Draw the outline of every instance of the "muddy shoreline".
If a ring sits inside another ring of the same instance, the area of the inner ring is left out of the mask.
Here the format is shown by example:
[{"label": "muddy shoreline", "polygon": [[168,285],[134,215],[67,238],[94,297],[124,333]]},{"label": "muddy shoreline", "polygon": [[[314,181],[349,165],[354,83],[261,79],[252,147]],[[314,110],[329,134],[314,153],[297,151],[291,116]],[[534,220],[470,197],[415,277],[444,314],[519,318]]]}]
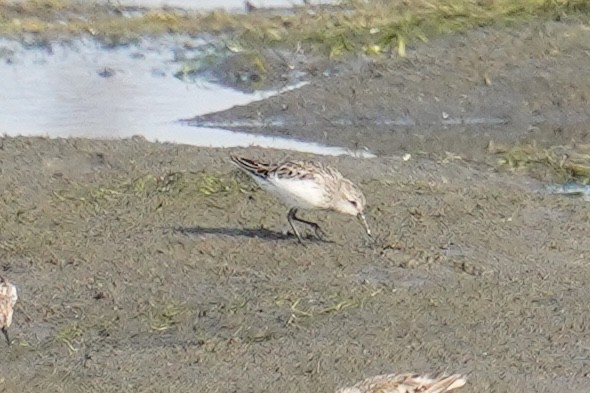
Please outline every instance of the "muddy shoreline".
[{"label": "muddy shoreline", "polygon": [[232,152],[269,159],[313,156],[265,149],[211,149],[177,145],[148,143],[139,138],[121,141],[29,138],[3,138],[1,142],[2,231],[0,247],[3,274],[18,284],[21,296],[11,331],[15,344],[0,352],[5,390],[41,391],[120,390],[123,383],[130,390],[160,391],[174,385],[179,391],[329,391],[377,373],[416,370],[432,373],[449,371],[468,374],[468,391],[547,391],[583,389],[586,384],[588,341],[585,307],[590,295],[584,288],[590,274],[586,265],[590,252],[582,235],[588,231],[588,207],[579,200],[539,194],[540,183],[463,161],[439,161],[428,159],[321,157],[363,187],[369,202],[368,217],[378,240],[369,244],[357,222],[334,214],[310,213],[306,216],[320,221],[333,243],[313,242],[303,250],[288,232],[285,208],[236,173],[226,157]]},{"label": "muddy shoreline", "polygon": [[[544,194],[542,185],[555,178],[541,159],[538,173],[501,168],[490,144],[549,146],[587,144],[590,32],[583,23],[548,21],[505,30],[487,28],[444,37],[407,49],[407,57],[349,59],[338,75],[311,74],[309,85],[267,100],[195,119],[228,126],[233,122],[277,122],[249,131],[370,150],[377,158],[330,157],[254,147],[221,149],[148,142],[140,137],[118,140],[0,137],[0,272],[18,286],[20,297],[11,331],[13,346],[0,350],[0,391],[71,391],[330,392],[370,376],[389,372],[462,373],[469,378],[464,392],[532,392],[585,391],[590,354],[587,314],[590,249],[585,235],[590,231],[588,204],[580,199]],[[331,243],[312,240],[303,249],[289,232],[285,207],[239,174],[228,161],[230,152],[264,159],[313,158],[335,166],[362,188],[368,200],[367,218],[377,238],[370,243],[356,221],[335,214],[311,212],[304,216],[320,222]],[[455,119],[503,119],[503,123],[449,126],[443,122]],[[390,121],[416,120],[411,128]],[[563,163],[574,156],[564,152]]]},{"label": "muddy shoreline", "polygon": [[407,58],[377,59],[365,58],[349,63],[339,76],[314,78],[308,86],[264,101],[194,118],[191,124],[223,127],[297,138],[321,143],[351,147],[365,147],[378,155],[386,155],[420,151],[439,154],[450,152],[473,159],[483,155],[490,141],[514,144],[537,143],[545,147],[572,142],[587,143],[590,137],[586,125],[590,119],[587,94],[590,75],[587,67],[590,33],[583,24],[554,22],[530,23],[512,30],[481,29],[462,34],[443,37],[408,51]]}]

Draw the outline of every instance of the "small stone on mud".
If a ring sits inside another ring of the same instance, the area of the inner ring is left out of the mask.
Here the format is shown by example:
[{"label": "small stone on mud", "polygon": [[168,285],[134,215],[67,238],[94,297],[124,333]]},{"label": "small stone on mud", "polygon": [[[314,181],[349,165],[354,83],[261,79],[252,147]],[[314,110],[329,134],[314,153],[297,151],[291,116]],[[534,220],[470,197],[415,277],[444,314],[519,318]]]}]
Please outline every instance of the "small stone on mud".
[{"label": "small stone on mud", "polygon": [[104,69],[98,72],[98,75],[104,78],[109,78],[115,75],[115,70],[109,67],[105,67]]}]

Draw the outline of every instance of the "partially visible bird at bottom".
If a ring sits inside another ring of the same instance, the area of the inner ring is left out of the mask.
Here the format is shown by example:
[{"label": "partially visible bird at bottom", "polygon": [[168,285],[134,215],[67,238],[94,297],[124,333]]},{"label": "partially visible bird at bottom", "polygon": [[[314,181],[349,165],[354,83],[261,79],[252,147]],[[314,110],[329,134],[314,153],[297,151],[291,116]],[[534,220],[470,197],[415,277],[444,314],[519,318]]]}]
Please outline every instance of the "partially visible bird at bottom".
[{"label": "partially visible bird at bottom", "polygon": [[364,210],[366,203],[365,196],[359,188],[349,180],[343,177],[339,171],[329,166],[313,161],[285,161],[277,163],[271,163],[230,155],[231,160],[242,170],[253,178],[261,188],[276,195],[290,207],[287,217],[290,225],[299,242],[303,244],[302,238],[293,221],[297,221],[310,226],[314,229],[317,237],[321,239],[326,235],[317,223],[302,219],[297,216],[298,209],[319,210],[330,210],[357,217],[365,229],[367,234],[371,237],[371,232],[365,219]]},{"label": "partially visible bird at bottom", "polygon": [[404,374],[388,374],[371,377],[364,380],[351,387],[339,388],[335,393],[441,393],[448,392],[463,387],[466,383],[466,379],[458,374],[447,376],[444,375],[436,378],[432,378],[417,374],[408,373]]},{"label": "partially visible bird at bottom", "polygon": [[14,307],[18,298],[17,291],[16,287],[5,279],[4,277],[0,276],[0,328],[6,339],[8,345],[10,345],[10,341],[8,333],[8,329],[12,323],[13,313]]}]

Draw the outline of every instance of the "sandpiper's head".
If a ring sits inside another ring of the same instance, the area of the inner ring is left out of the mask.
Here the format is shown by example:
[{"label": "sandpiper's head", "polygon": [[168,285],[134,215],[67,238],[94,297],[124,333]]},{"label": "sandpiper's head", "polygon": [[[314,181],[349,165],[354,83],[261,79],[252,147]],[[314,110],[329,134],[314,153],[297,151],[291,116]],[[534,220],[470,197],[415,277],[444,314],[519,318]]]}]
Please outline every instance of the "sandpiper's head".
[{"label": "sandpiper's head", "polygon": [[361,222],[369,236],[372,236],[363,212],[366,205],[366,200],[361,190],[347,179],[342,179],[340,185],[340,191],[334,205],[334,210],[346,214],[356,216]]}]

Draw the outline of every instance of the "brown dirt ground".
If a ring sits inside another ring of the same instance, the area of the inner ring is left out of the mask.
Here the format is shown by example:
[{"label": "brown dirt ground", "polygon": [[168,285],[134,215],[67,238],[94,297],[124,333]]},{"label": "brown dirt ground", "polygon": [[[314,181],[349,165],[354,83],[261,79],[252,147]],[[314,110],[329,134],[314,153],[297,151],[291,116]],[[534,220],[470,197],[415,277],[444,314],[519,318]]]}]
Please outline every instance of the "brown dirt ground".
[{"label": "brown dirt ground", "polygon": [[[378,240],[369,243],[358,222],[335,214],[309,212],[306,216],[320,221],[333,243],[310,241],[304,249],[287,233],[286,208],[236,174],[228,160],[229,150],[147,143],[139,138],[123,141],[4,138],[1,142],[2,231],[0,245],[2,272],[18,285],[21,296],[11,332],[15,343],[0,352],[3,391],[101,391],[328,392],[366,376],[392,371],[459,372],[469,375],[468,392],[564,391],[586,387],[590,343],[587,311],[590,250],[584,234],[589,232],[589,208],[580,201],[535,193],[539,184],[462,161],[404,160],[394,157],[369,159],[323,158],[362,186],[369,200],[368,217]],[[282,151],[235,149],[239,153],[271,159],[285,157]]]},{"label": "brown dirt ground", "polygon": [[[484,30],[437,41],[419,48],[407,60],[390,59],[352,76],[315,80],[308,88],[233,111],[241,117],[280,115],[295,125],[276,131],[333,143],[361,144],[382,155],[378,158],[320,157],[360,185],[367,195],[369,223],[376,234],[376,242],[367,241],[357,221],[330,213],[309,213],[304,216],[319,221],[333,242],[310,241],[303,248],[287,233],[286,208],[237,174],[227,159],[230,151],[271,159],[309,155],[259,149],[212,149],[146,142],[140,138],[122,141],[0,138],[0,270],[19,287],[20,295],[12,328],[13,346],[0,350],[0,391],[39,392],[60,391],[329,392],[368,376],[386,372],[462,372],[470,378],[465,392],[532,392],[585,391],[590,370],[589,302],[590,211],[583,201],[539,194],[540,182],[495,170],[484,150],[489,138],[519,141],[525,137],[549,144],[587,138],[582,125],[529,128],[532,115],[585,114],[589,82],[587,26],[553,23],[510,32]],[[437,132],[426,126],[423,133],[380,129],[362,121],[354,127],[335,127],[316,121],[324,111],[331,120],[351,115],[348,93],[355,87],[357,112],[370,119],[386,110],[423,118],[457,110],[457,100],[464,95],[476,114],[509,116],[510,124],[474,135],[466,128]],[[476,160],[414,155],[408,162],[399,158],[401,151],[451,152]],[[493,84],[484,84],[484,72]]]},{"label": "brown dirt ground", "polygon": [[[584,22],[531,22],[512,29],[497,30],[491,27],[440,38],[409,49],[406,58],[395,57],[390,59],[357,58],[344,62],[317,65],[325,72],[340,75],[336,77],[317,77],[307,86],[257,103],[195,118],[197,124],[202,121],[229,127],[235,122],[242,132],[244,122],[260,123],[261,127],[252,127],[251,131],[297,138],[338,146],[365,147],[379,155],[397,154],[401,152],[456,153],[468,158],[481,159],[489,140],[506,143],[525,143],[534,141],[547,146],[575,141],[589,143],[590,135],[587,125],[590,121],[588,98],[590,87],[590,28]],[[472,119],[486,119],[502,122],[498,124],[451,124]],[[395,124],[400,121],[413,121],[412,127]]]}]

